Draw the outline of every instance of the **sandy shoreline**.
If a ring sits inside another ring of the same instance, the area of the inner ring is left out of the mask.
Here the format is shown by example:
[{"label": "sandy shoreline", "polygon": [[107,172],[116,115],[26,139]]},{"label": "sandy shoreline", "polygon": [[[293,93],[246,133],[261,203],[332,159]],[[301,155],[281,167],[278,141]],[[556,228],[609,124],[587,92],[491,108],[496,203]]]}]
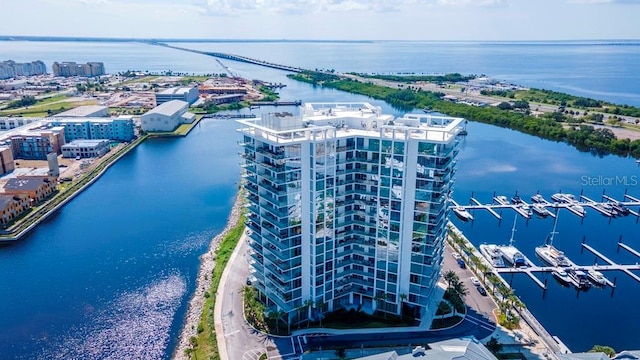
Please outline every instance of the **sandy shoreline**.
[{"label": "sandy shoreline", "polygon": [[200,265],[197,277],[196,289],[189,303],[185,321],[181,330],[179,338],[179,342],[172,356],[173,359],[188,359],[184,352],[189,346],[189,338],[197,335],[197,326],[204,307],[205,300],[204,293],[209,289],[211,282],[211,275],[215,266],[214,253],[218,248],[222,240],[230,230],[236,225],[240,218],[242,203],[242,197],[238,193],[225,227],[222,232],[215,236],[212,240],[207,251],[200,258]]}]

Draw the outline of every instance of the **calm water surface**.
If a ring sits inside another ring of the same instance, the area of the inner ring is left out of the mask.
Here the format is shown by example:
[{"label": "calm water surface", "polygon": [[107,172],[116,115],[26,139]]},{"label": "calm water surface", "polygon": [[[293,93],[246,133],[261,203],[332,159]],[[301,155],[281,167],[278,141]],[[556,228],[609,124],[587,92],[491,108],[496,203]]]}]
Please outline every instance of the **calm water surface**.
[{"label": "calm water surface", "polygon": [[[186,138],[147,141],[118,162],[99,181],[19,243],[0,248],[0,307],[8,310],[0,319],[0,358],[168,358],[173,350],[195,282],[199,256],[207,247],[209,240],[223,228],[239,182],[235,122],[205,121]],[[640,72],[640,47],[572,44],[390,43],[234,43],[180,44],[186,47],[229,52],[309,68],[333,68],[340,71],[385,72],[441,72],[482,73],[527,85],[543,87],[625,103],[640,105],[637,83]],[[482,124],[470,123],[459,162],[454,198],[465,204],[471,195],[488,203],[494,192],[510,196],[517,191],[526,198],[538,191],[548,196],[555,192],[584,192],[596,200],[603,190],[619,198],[625,190],[640,197],[639,184],[584,186],[584,177],[630,177],[640,175],[635,161],[611,156],[599,158],[561,144]],[[610,345],[617,349],[639,348],[640,323],[612,321],[640,316],[634,300],[640,293],[640,284],[623,274],[610,274],[617,277],[617,291],[594,289],[580,294],[552,283],[545,295],[529,278],[514,276],[516,292],[553,335],[558,335],[573,351],[588,350],[594,343]],[[104,61],[109,73],[129,69],[199,73],[224,72],[213,58],[143,44],[0,42],[0,55],[19,61],[41,59],[49,65],[54,61]],[[582,238],[615,261],[633,263],[639,260],[623,251],[616,253],[617,238],[639,249],[638,226],[633,218],[608,220],[591,210],[584,222],[567,212],[561,212],[555,244],[579,264],[593,264],[594,256],[579,251]],[[366,97],[317,88],[289,81],[283,72],[230,61],[224,63],[245,77],[286,83],[281,99],[312,101],[368,101]],[[513,215],[505,211],[502,224],[486,213],[477,212],[474,224],[459,224],[473,243],[508,241]],[[516,245],[532,259],[534,247],[542,243],[552,227],[552,220],[518,220]],[[373,101],[388,113],[400,114],[384,103]]]}]

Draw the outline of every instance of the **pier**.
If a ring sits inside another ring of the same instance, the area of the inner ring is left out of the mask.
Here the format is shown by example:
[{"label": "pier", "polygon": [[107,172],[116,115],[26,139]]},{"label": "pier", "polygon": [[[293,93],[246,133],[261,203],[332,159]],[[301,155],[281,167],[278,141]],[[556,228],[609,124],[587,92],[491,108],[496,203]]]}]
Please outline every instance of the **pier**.
[{"label": "pier", "polygon": [[201,117],[203,118],[222,119],[236,119],[240,118],[241,119],[254,118],[258,117],[254,114],[205,114]]},{"label": "pier", "polygon": [[583,242],[582,247],[588,250],[594,254],[594,255],[610,264],[608,265],[585,267],[580,267],[588,269],[591,268],[596,269],[600,271],[605,270],[618,270],[623,272],[638,282],[640,282],[640,277],[630,271],[633,270],[640,270],[640,265],[637,264],[633,265],[621,265],[614,262],[604,255],[599,252],[595,249],[587,244]]},{"label": "pier", "polygon": [[252,107],[269,106],[299,106],[303,103],[302,102],[301,100],[297,100],[293,101],[258,101],[250,102],[250,106]]},{"label": "pier", "polygon": [[[533,214],[531,209],[534,205],[542,207],[547,211],[547,216],[556,217],[555,211],[550,210],[564,209],[581,218],[586,216],[585,208],[593,209],[604,216],[611,218],[620,216],[632,215],[640,219],[640,211],[635,211],[629,207],[640,207],[640,199],[625,193],[623,202],[604,194],[601,197],[606,201],[598,202],[582,194],[579,197],[580,201],[550,202],[540,196],[537,202],[528,203],[520,199],[518,203],[509,202],[505,196],[493,196],[492,203],[484,204],[477,199],[471,196],[470,201],[470,205],[460,205],[456,202],[451,202],[457,206],[469,210],[485,210],[499,220],[503,217],[495,210],[509,209],[515,212],[525,219],[531,219]],[[621,214],[615,210],[615,206],[625,208],[625,213]]]}]

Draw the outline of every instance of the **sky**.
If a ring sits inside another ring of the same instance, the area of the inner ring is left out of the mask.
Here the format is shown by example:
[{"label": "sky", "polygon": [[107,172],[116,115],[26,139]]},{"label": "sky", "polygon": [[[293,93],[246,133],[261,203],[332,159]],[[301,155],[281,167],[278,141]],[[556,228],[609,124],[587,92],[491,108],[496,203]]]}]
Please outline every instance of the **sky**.
[{"label": "sky", "polygon": [[313,40],[505,40],[580,40],[607,39],[640,39],[640,0],[4,0],[0,10],[0,35],[63,36],[90,37],[144,38],[260,39]]}]

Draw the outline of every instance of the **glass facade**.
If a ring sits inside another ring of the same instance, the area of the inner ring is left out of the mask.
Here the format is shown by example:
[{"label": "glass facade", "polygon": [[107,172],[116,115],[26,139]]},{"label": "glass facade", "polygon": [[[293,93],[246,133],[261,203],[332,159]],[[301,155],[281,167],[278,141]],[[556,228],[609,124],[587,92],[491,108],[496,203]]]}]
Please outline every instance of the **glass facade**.
[{"label": "glass facade", "polygon": [[[369,311],[378,310],[396,314],[403,313],[419,317],[432,296],[439,275],[446,232],[447,200],[454,175],[461,118],[437,118],[425,115],[395,119],[366,104],[334,104],[307,104],[303,116],[280,122],[243,120],[242,160],[247,201],[251,270],[255,285],[268,305],[287,312],[292,322],[316,316],[320,312],[351,307]],[[312,302],[314,307],[305,312],[299,310]]]}]

